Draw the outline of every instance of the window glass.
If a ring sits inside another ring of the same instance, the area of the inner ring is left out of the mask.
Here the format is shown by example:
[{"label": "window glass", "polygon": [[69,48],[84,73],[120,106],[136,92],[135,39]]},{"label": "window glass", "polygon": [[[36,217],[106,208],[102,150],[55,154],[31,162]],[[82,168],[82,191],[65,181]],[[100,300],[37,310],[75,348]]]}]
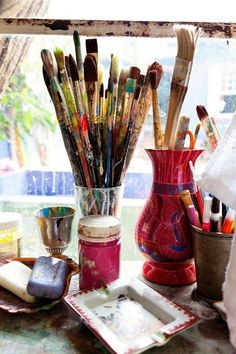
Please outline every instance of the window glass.
[{"label": "window glass", "polygon": [[190,4],[188,0],[179,0],[178,2],[171,0],[167,0],[161,3],[155,0],[147,0],[144,2],[139,2],[120,0],[111,6],[111,2],[108,0],[100,0],[99,2],[95,0],[90,0],[88,7],[86,4],[81,5],[81,1],[75,0],[69,0],[65,3],[61,3],[58,7],[58,0],[51,0],[49,6],[48,10],[44,17],[47,18],[61,18],[84,19],[112,20],[167,21],[197,21],[218,22],[222,21],[227,22],[231,22],[236,21],[235,8],[234,0],[226,0],[223,2],[214,2],[214,9],[211,1],[207,2],[203,0],[199,0]]},{"label": "window glass", "polygon": [[[8,211],[15,210],[24,214],[24,237],[27,244],[25,255],[37,255],[40,250],[34,245],[37,238],[37,230],[32,212],[42,206],[52,204],[65,204],[74,205],[73,182],[70,165],[62,140],[52,103],[43,80],[40,52],[43,48],[54,50],[56,46],[62,48],[66,54],[74,53],[73,40],[71,36],[35,36],[27,55],[12,78],[10,84],[1,97],[0,126],[0,209]],[[221,132],[223,134],[236,108],[236,41],[221,39],[200,39],[198,43],[188,90],[181,114],[190,116],[190,129],[194,130],[196,125],[199,121],[196,114],[196,105],[204,105],[210,115],[214,116]],[[104,72],[108,74],[111,53],[119,55],[121,67],[138,66],[144,74],[152,62],[157,61],[163,66],[164,74],[159,89],[159,98],[162,123],[164,128],[168,108],[170,84],[177,49],[175,38],[164,39],[142,38],[98,38],[99,62],[104,68]],[[134,244],[134,228],[139,214],[151,187],[152,177],[152,166],[145,151],[145,147],[153,147],[153,141],[152,114],[149,112],[124,184],[124,195],[122,207],[123,243],[123,250],[122,257],[126,259],[136,259],[141,257]],[[199,171],[203,168],[205,161],[209,156],[208,146],[204,133],[201,128],[196,147],[207,148],[203,158],[199,159],[197,166]],[[75,237],[70,246],[70,252],[77,258],[77,247]],[[81,40],[83,53],[85,54],[85,36]],[[104,77],[105,86],[108,78]]]}]

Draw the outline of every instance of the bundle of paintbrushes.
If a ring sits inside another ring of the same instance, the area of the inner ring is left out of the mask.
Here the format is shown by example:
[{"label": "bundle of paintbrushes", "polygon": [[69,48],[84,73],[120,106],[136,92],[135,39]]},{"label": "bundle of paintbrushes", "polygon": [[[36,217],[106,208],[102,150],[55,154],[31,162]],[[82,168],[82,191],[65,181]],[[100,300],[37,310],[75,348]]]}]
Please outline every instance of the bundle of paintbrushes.
[{"label": "bundle of paintbrushes", "polygon": [[170,95],[169,107],[164,135],[162,134],[157,92],[157,87],[162,74],[161,66],[156,66],[156,72],[150,72],[150,80],[152,88],[153,119],[154,127],[154,140],[156,149],[182,149],[182,146],[186,133],[189,134],[188,128],[189,118],[185,117],[181,118],[181,123],[179,120],[179,116],[188,87],[192,66],[196,43],[200,30],[193,26],[186,25],[176,26],[173,27],[177,37],[177,43],[178,47],[174,70],[172,77]]},{"label": "bundle of paintbrushes", "polygon": [[[87,187],[102,188],[112,187],[121,185],[135,148],[143,124],[151,104],[152,96],[150,82],[150,76],[160,76],[160,67],[156,62],[148,68],[146,75],[141,75],[139,69],[135,67],[119,72],[119,62],[117,56],[111,55],[111,59],[108,86],[104,91],[104,87],[102,71],[98,63],[98,48],[96,39],[86,39],[86,48],[87,54],[83,62],[81,51],[80,40],[77,30],[73,35],[74,40],[76,59],[75,61],[72,55],[65,56],[62,50],[57,48],[54,52],[56,64],[49,50],[44,49],[41,53],[43,64],[44,79],[55,108],[65,146],[70,160],[76,185]],[[159,83],[159,77],[155,85]]]}]

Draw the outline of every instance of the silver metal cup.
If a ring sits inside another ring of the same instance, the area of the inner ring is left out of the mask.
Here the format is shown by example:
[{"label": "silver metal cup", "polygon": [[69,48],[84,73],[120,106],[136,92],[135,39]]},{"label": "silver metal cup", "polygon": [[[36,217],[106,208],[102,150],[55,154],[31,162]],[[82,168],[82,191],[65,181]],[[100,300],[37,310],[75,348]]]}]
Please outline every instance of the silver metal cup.
[{"label": "silver metal cup", "polygon": [[48,252],[52,255],[58,255],[62,254],[67,247],[71,240],[72,226],[72,222],[76,211],[74,208],[62,206],[57,206],[55,207],[46,207],[36,211],[34,215],[36,218],[37,223],[40,237],[44,246]]}]

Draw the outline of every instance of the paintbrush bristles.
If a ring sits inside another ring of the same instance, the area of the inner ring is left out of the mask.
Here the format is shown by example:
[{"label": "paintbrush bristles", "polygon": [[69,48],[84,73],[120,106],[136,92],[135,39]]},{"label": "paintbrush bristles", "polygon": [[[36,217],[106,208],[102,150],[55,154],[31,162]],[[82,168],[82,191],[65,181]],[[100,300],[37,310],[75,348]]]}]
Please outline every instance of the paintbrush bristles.
[{"label": "paintbrush bristles", "polygon": [[201,120],[208,116],[208,113],[205,107],[201,105],[198,105],[196,108],[197,113],[200,120]]},{"label": "paintbrush bristles", "polygon": [[151,70],[155,70],[157,74],[157,88],[159,85],[163,74],[163,70],[162,65],[158,64],[160,63],[155,62],[154,65],[151,66]]},{"label": "paintbrush bristles", "polygon": [[173,28],[175,32],[177,39],[178,43],[178,47],[177,56],[186,60],[192,61],[193,59],[196,42],[198,37],[200,33],[200,29],[192,25],[175,25]]},{"label": "paintbrush bristles", "polygon": [[103,81],[104,72],[103,68],[99,63],[98,68],[98,82],[99,88],[102,83]]},{"label": "paintbrush bristles", "polygon": [[94,56],[90,54],[89,54],[85,57],[84,66],[84,76],[85,82],[93,82],[97,81],[98,77],[97,69],[96,60]]},{"label": "paintbrush bristles", "polygon": [[155,70],[150,70],[149,74],[150,76],[150,80],[151,88],[153,89],[157,89],[158,85],[157,75],[157,71]]},{"label": "paintbrush bristles", "polygon": [[112,61],[111,68],[112,71],[111,74],[113,81],[114,84],[118,83],[119,73],[119,60],[118,56],[114,56],[113,54],[111,61]]},{"label": "paintbrush bristles", "polygon": [[77,68],[76,63],[72,55],[70,53],[69,58],[69,67],[71,75],[73,81],[79,81],[79,76]]},{"label": "paintbrush bristles", "polygon": [[138,67],[134,67],[134,66],[130,68],[130,70],[129,77],[133,79],[138,80],[138,79],[140,75],[140,69]]},{"label": "paintbrush bristles", "polygon": [[57,47],[54,51],[54,55],[56,59],[58,67],[60,71],[65,69],[65,58],[63,50]]},{"label": "paintbrush bristles", "polygon": [[79,33],[76,29],[73,34],[74,45],[77,47],[80,47],[80,38]]},{"label": "paintbrush bristles", "polygon": [[195,50],[196,43],[200,30],[194,26],[190,26],[176,25],[174,29],[177,39],[177,43],[178,47],[174,70],[172,76],[170,97],[168,114],[165,132],[164,143],[164,148],[174,149],[175,139],[179,118],[184,99],[187,91],[192,67],[192,62]]},{"label": "paintbrush bristles", "polygon": [[87,54],[92,53],[98,53],[98,48],[97,39],[87,39],[86,42],[86,50]]},{"label": "paintbrush bristles", "polygon": [[41,56],[44,68],[49,78],[56,76],[57,76],[57,68],[55,64],[54,63],[52,55],[50,51],[46,49],[43,49],[41,52]]}]

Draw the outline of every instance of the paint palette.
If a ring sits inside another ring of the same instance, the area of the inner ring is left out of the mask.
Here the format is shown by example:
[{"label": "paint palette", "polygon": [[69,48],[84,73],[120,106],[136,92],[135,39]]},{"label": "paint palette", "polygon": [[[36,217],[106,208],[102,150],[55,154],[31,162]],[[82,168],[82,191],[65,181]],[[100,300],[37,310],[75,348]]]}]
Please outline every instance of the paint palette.
[{"label": "paint palette", "polygon": [[112,283],[105,288],[88,291],[80,291],[65,297],[64,300],[74,311],[82,317],[85,322],[94,333],[108,348],[112,353],[119,354],[137,354],[155,346],[163,346],[175,335],[181,331],[195,324],[199,318],[161,295],[156,291],[138,279],[134,278],[129,280],[120,279]]}]

